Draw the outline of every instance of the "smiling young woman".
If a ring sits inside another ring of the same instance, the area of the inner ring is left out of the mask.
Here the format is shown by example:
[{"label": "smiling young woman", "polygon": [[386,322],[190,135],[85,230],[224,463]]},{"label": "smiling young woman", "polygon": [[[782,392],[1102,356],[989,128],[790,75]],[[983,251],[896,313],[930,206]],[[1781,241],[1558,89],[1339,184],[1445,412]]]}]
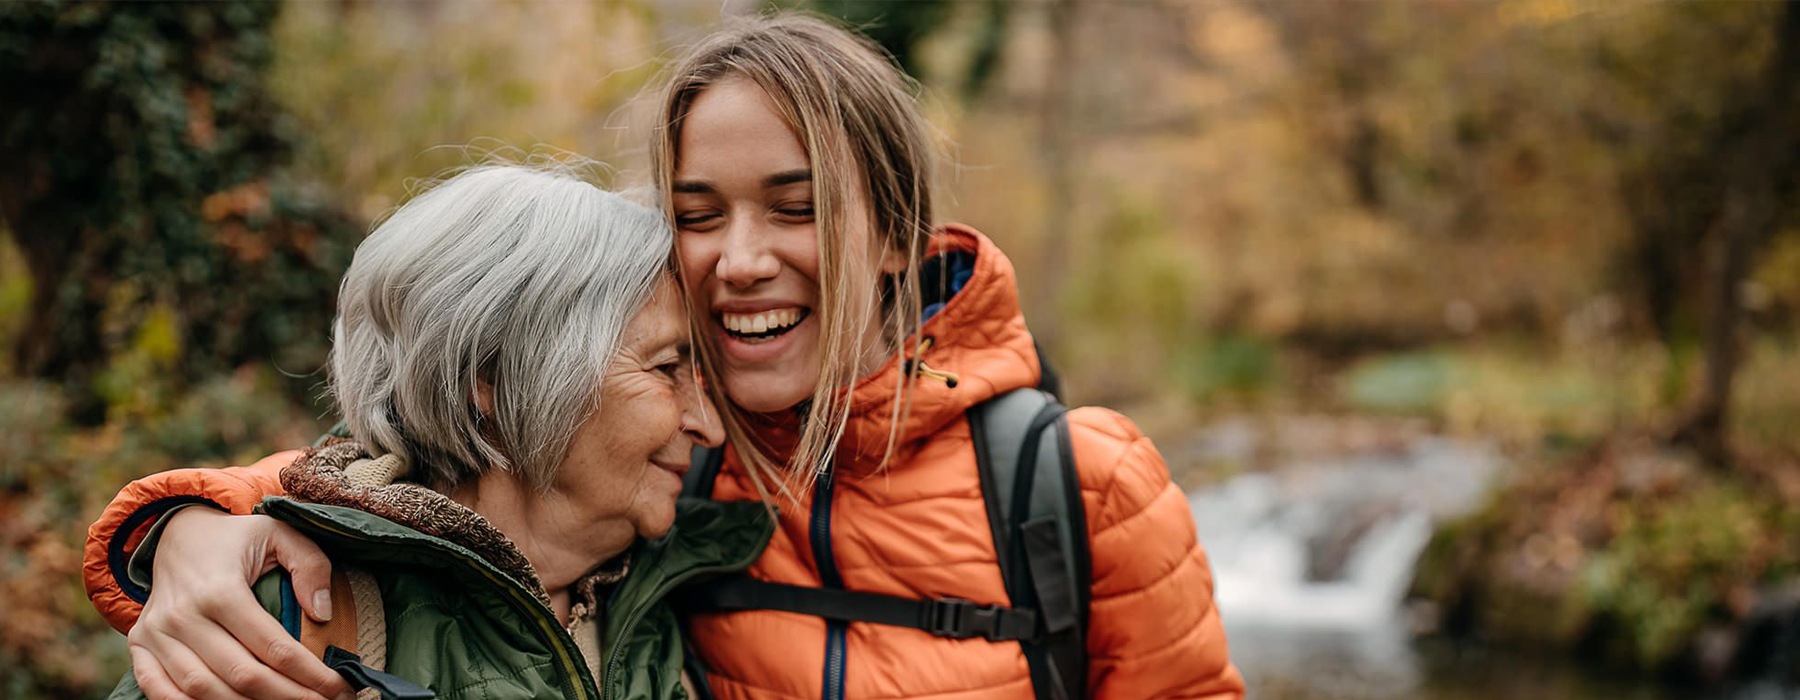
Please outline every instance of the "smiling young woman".
[{"label": "smiling young woman", "polygon": [[[868,40],[822,20],[788,15],[745,21],[701,41],[677,66],[662,102],[655,167],[676,232],[681,272],[691,297],[700,356],[723,414],[730,444],[710,493],[721,501],[768,497],[768,481],[782,493],[777,536],[749,573],[762,582],[918,599],[960,599],[1007,606],[965,414],[992,397],[1036,384],[1041,373],[1006,258],[984,235],[933,220],[934,142],[913,98],[915,86]],[[722,697],[1049,697],[1062,694],[1115,698],[1237,697],[1243,685],[1229,661],[1206,566],[1185,501],[1151,444],[1122,415],[1085,407],[1067,414],[1093,562],[1087,673],[1070,675],[1084,687],[1049,689],[1036,684],[1017,643],[935,638],[923,630],[762,610],[690,615],[689,623],[712,690]]]},{"label": "smiling young woman", "polygon": [[[683,275],[701,316],[696,318],[700,333],[710,340],[724,389],[744,410],[767,413],[788,409],[810,400],[822,413],[843,390],[820,379],[858,377],[870,372],[892,352],[893,339],[883,336],[872,279],[906,271],[909,258],[884,241],[876,242],[860,186],[849,189],[838,244],[845,252],[829,257],[822,255],[812,162],[762,88],[742,76],[729,76],[696,96],[683,119],[679,151],[684,154],[674,174],[670,200]],[[821,293],[825,275],[855,282],[839,285],[837,299]],[[824,338],[850,340],[826,352]],[[801,454],[828,452],[822,444]],[[825,370],[826,358],[841,366]],[[846,355],[858,361],[840,362]]]},{"label": "smiling young woman", "polygon": [[[792,16],[787,37],[726,30],[694,47],[664,93],[653,166],[675,225],[683,278],[696,306],[696,334],[708,340],[699,355],[725,408],[725,428],[756,474],[768,474],[779,487],[805,487],[826,468],[847,424],[854,385],[892,357],[921,321],[919,269],[931,233],[935,144],[902,76],[866,40],[819,21]],[[782,449],[754,435],[741,411],[769,414],[804,406],[807,411],[795,444]],[[905,412],[910,386],[899,380],[895,419]],[[794,52],[787,41],[802,36],[820,49]],[[789,450],[778,473],[770,452]]]}]

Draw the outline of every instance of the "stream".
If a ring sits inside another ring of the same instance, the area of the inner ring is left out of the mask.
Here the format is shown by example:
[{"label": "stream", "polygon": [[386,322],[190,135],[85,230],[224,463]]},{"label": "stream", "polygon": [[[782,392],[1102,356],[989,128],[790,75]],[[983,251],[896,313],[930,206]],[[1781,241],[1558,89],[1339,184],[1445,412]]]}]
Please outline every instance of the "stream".
[{"label": "stream", "polygon": [[[1171,463],[1273,464],[1271,469],[1243,472],[1189,495],[1199,535],[1210,556],[1219,604],[1235,662],[1246,677],[1252,699],[1366,698],[1490,700],[1504,698],[1667,700],[1702,696],[1747,700],[1800,697],[1791,689],[1751,686],[1703,693],[1661,686],[1641,678],[1623,678],[1553,657],[1523,655],[1431,638],[1415,639],[1414,629],[1429,626],[1432,613],[1426,605],[1404,601],[1416,562],[1437,524],[1479,509],[1508,465],[1502,455],[1489,445],[1431,435],[1422,429],[1315,418],[1273,427],[1245,419],[1225,421],[1171,452]],[[1266,450],[1281,444],[1281,453],[1269,459]]]}]

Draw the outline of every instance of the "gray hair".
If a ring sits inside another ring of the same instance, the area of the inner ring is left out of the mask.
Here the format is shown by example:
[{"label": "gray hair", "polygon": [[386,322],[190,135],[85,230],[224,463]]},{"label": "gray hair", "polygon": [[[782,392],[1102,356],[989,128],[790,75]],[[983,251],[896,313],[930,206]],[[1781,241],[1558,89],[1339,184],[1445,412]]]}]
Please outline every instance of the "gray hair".
[{"label": "gray hair", "polygon": [[[399,208],[361,243],[342,282],[330,362],[332,392],[352,434],[378,453],[398,454],[412,465],[412,478],[437,488],[448,488],[497,468],[514,473],[538,489],[547,489],[576,429],[598,406],[598,387],[628,322],[646,303],[671,261],[672,233],[658,212],[585,182],[568,165],[481,165],[448,178]],[[475,397],[482,382],[491,387],[491,414],[477,410]]]}]

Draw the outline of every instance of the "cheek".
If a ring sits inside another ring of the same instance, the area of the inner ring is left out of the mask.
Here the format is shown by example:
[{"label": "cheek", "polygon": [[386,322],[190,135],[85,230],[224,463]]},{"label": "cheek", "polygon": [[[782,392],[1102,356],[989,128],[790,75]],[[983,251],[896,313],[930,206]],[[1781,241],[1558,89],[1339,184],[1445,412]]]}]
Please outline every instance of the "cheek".
[{"label": "cheek", "polygon": [[699,236],[692,234],[676,234],[676,245],[678,262],[690,292],[704,280],[716,261],[716,255],[712,253],[708,244]]},{"label": "cheek", "polygon": [[819,244],[817,227],[809,226],[787,239],[786,251],[783,257],[787,259],[788,263],[804,276],[815,281],[819,279],[821,248]]},{"label": "cheek", "polygon": [[653,442],[652,452],[659,451],[677,437],[681,429],[681,399],[674,393],[679,389],[669,389],[660,393],[653,402],[647,406],[639,425],[647,432],[647,442]]}]

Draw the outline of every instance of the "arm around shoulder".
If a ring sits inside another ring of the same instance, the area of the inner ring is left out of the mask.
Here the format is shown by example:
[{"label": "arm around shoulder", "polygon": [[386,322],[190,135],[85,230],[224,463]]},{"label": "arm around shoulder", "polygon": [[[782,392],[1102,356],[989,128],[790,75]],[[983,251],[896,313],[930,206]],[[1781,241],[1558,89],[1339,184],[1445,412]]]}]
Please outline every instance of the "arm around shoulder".
[{"label": "arm around shoulder", "polygon": [[1186,495],[1172,482],[1163,459],[1152,444],[1127,418],[1105,408],[1082,408],[1070,413],[1070,436],[1087,512],[1092,562],[1091,619],[1088,634],[1090,697],[1114,700],[1145,698],[1242,698],[1243,681],[1230,662],[1223,626],[1213,599],[1213,581],[1205,554],[1198,541]]},{"label": "arm around shoulder", "polygon": [[282,494],[278,473],[301,453],[297,451],[285,451],[265,458],[249,466],[224,469],[183,469],[157,473],[129,483],[107,506],[90,528],[84,550],[83,577],[90,600],[114,628],[126,633],[135,624],[148,591],[130,581],[127,572],[130,557],[151,527],[164,515],[185,505],[204,505],[237,514],[248,514],[266,496]]}]

